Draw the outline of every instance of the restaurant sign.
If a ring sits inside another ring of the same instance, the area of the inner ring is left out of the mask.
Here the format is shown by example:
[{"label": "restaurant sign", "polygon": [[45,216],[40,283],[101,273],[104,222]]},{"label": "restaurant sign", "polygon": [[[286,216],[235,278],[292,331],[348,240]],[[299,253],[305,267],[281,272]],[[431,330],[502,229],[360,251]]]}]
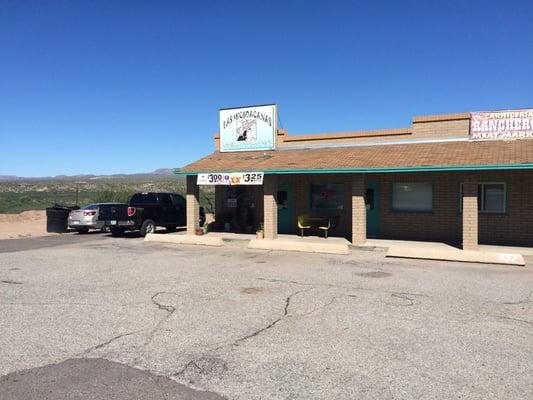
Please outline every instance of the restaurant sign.
[{"label": "restaurant sign", "polygon": [[275,149],[276,140],[277,118],[277,105],[263,105],[240,108],[221,109],[219,113],[220,135],[220,152],[271,150]]},{"label": "restaurant sign", "polygon": [[470,139],[475,140],[507,140],[514,139],[533,138],[533,109],[525,109],[521,110],[512,110],[489,112],[479,112],[471,113],[470,132]]},{"label": "restaurant sign", "polygon": [[264,172],[243,172],[241,173],[220,173],[198,174],[197,179],[197,184],[200,185],[263,185]]}]

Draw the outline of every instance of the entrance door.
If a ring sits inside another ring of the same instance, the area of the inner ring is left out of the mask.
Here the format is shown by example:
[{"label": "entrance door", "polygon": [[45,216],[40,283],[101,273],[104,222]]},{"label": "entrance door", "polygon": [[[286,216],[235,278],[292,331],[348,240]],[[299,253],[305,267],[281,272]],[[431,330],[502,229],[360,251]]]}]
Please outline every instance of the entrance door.
[{"label": "entrance door", "polygon": [[367,237],[372,238],[379,237],[379,211],[380,205],[379,186],[379,182],[368,182],[366,186],[365,199],[366,208],[367,226]]},{"label": "entrance door", "polygon": [[291,233],[294,227],[294,223],[292,213],[292,195],[290,186],[284,182],[280,182],[278,185],[277,197],[276,198],[278,209],[278,233]]}]

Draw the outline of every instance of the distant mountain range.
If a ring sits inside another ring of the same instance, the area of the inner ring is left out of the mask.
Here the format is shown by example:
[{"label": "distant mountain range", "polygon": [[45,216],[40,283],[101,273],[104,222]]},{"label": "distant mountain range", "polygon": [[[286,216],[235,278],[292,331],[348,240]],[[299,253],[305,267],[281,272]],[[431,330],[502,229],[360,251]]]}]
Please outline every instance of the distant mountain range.
[{"label": "distant mountain range", "polygon": [[88,174],[76,175],[62,175],[43,177],[22,177],[11,175],[0,175],[0,182],[30,181],[41,181],[45,180],[48,181],[53,180],[57,181],[98,180],[127,179],[152,178],[153,179],[168,177],[173,175],[175,169],[167,168],[161,168],[151,172],[145,173],[123,174],[99,175]]}]

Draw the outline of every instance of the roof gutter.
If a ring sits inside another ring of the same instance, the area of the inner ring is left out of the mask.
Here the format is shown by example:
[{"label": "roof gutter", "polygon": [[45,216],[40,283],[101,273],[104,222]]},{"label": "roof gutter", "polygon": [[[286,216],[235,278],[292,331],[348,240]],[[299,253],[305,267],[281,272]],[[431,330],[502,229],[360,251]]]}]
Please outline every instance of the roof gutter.
[{"label": "roof gutter", "polygon": [[469,165],[430,166],[396,167],[366,168],[345,168],[323,169],[268,169],[224,170],[202,171],[183,171],[176,169],[173,174],[180,176],[187,175],[197,175],[201,173],[229,173],[246,171],[247,172],[262,172],[269,175],[290,174],[318,174],[367,173],[390,173],[413,172],[440,172],[463,171],[509,170],[526,170],[533,169],[533,163],[519,163],[515,164],[491,164]]}]

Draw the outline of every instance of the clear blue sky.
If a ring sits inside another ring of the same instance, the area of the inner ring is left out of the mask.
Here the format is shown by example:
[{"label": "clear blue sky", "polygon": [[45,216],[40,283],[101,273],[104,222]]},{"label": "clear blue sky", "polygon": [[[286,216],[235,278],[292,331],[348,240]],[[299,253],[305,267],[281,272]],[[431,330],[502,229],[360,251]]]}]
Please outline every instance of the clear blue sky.
[{"label": "clear blue sky", "polygon": [[163,167],[179,167],[213,151],[212,134],[218,130],[218,108],[277,102],[283,127],[295,134],[409,126],[412,115],[527,107],[533,106],[533,0],[514,1],[263,1],[259,2],[207,1],[30,1],[0,0],[0,175],[42,176],[59,174],[141,172]]}]

